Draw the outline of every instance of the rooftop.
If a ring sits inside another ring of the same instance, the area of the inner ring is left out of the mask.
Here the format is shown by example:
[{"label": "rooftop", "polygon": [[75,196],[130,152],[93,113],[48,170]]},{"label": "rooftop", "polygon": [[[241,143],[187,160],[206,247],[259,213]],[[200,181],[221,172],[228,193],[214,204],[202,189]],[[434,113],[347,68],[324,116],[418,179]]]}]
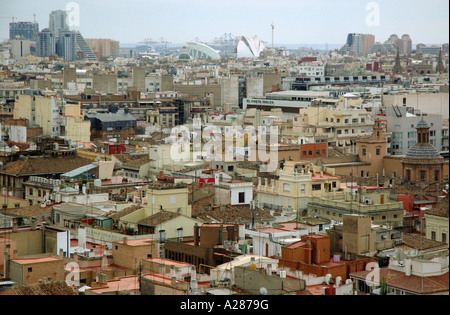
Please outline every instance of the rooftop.
[{"label": "rooftop", "polygon": [[[147,239],[127,240],[127,246],[137,247],[138,246],[147,246],[151,245],[152,246],[154,245],[156,240],[151,238],[147,238]],[[115,243],[123,244],[125,242],[123,241],[119,241]]]},{"label": "rooftop", "polygon": [[33,175],[46,174],[52,174],[65,173],[75,169],[79,167],[91,164],[92,162],[91,160],[75,156],[69,157],[60,157],[56,158],[44,157],[33,158],[27,157],[21,160],[7,164],[5,168],[0,173],[17,176]]},{"label": "rooftop", "polygon": [[[426,277],[414,276],[416,275],[406,276],[405,273],[387,268],[379,268],[380,274],[378,279],[385,279],[388,285],[388,286],[416,294],[436,294],[442,292],[449,292],[449,273],[438,276]],[[371,271],[360,271],[362,272],[351,273],[350,276],[361,280],[366,280],[368,275]]]}]

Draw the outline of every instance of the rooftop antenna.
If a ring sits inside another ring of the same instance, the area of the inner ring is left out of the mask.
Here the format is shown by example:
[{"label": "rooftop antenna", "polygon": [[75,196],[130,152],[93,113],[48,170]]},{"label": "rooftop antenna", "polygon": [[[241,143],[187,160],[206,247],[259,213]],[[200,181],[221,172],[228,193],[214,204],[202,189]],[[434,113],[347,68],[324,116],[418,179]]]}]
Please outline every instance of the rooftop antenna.
[{"label": "rooftop antenna", "polygon": [[37,14],[33,13],[33,22],[35,25],[36,21],[36,15]]}]

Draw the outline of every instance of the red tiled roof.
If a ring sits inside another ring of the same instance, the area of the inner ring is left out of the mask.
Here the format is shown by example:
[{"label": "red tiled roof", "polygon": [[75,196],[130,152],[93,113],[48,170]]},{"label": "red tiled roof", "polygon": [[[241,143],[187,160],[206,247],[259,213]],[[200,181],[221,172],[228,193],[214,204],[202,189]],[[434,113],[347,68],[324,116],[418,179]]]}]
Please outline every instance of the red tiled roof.
[{"label": "red tiled roof", "polygon": [[[403,291],[411,292],[417,294],[434,294],[442,292],[449,292],[449,272],[439,276],[426,277],[414,276],[416,275],[406,276],[405,273],[387,268],[380,268],[380,279],[385,279],[388,286],[399,289]],[[362,271],[360,272],[350,274],[350,276],[361,280],[365,280],[368,274],[373,271]]]}]

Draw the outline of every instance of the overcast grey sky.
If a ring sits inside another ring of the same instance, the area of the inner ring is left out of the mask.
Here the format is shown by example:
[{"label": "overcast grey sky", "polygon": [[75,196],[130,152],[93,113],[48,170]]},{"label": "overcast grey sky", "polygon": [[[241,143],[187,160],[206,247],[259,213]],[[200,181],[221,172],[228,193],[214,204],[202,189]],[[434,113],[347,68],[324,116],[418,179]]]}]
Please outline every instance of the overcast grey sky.
[{"label": "overcast grey sky", "polygon": [[[53,10],[64,10],[69,2],[75,2],[79,8],[79,26],[71,28],[81,31],[85,38],[109,38],[118,40],[122,43],[135,43],[147,38],[159,39],[163,37],[172,43],[184,43],[197,37],[204,42],[227,33],[235,35],[257,36],[266,41],[271,42],[271,23],[275,24],[275,44],[343,44],[348,33],[370,33],[376,35],[376,41],[384,42],[391,34],[409,34],[414,43],[439,44],[449,42],[449,0],[260,0],[76,0],[72,1],[58,0],[0,0],[0,41],[9,37],[9,17],[15,16],[17,21],[32,21],[34,13],[41,29],[48,26],[49,13]],[[374,18],[377,13],[376,5],[379,9],[379,15]]]}]

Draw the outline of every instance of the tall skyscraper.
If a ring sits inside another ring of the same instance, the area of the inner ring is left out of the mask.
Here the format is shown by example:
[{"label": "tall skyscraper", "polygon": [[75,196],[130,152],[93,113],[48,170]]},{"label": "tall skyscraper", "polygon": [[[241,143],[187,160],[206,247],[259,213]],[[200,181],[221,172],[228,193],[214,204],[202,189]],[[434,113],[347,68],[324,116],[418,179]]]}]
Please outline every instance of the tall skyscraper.
[{"label": "tall skyscraper", "polygon": [[412,49],[412,41],[409,35],[406,34],[402,36],[399,42],[399,46],[400,54],[407,55],[411,55]]},{"label": "tall skyscraper", "polygon": [[13,22],[15,23],[10,23],[10,35],[9,39],[12,40],[20,39],[23,40],[29,40],[37,42],[38,39],[39,27],[38,23],[28,22]]},{"label": "tall skyscraper", "polygon": [[55,10],[57,11],[52,11],[49,16],[49,27],[52,32],[58,37],[59,37],[59,32],[62,31],[68,31],[69,27],[66,22],[66,18],[67,16],[66,11],[60,10]]},{"label": "tall skyscraper", "polygon": [[57,52],[58,56],[63,57],[65,61],[66,60],[73,60],[77,59],[76,52],[76,36],[74,32],[70,31],[61,31],[57,43]]},{"label": "tall skyscraper", "polygon": [[350,33],[348,35],[346,44],[341,49],[341,51],[345,51],[350,52],[356,56],[360,56],[367,55],[369,51],[375,43],[375,36],[370,34],[364,34]]},{"label": "tall skyscraper", "polygon": [[38,56],[45,57],[56,54],[56,38],[55,34],[49,29],[47,28],[42,30],[42,31],[38,33],[37,54]]}]

